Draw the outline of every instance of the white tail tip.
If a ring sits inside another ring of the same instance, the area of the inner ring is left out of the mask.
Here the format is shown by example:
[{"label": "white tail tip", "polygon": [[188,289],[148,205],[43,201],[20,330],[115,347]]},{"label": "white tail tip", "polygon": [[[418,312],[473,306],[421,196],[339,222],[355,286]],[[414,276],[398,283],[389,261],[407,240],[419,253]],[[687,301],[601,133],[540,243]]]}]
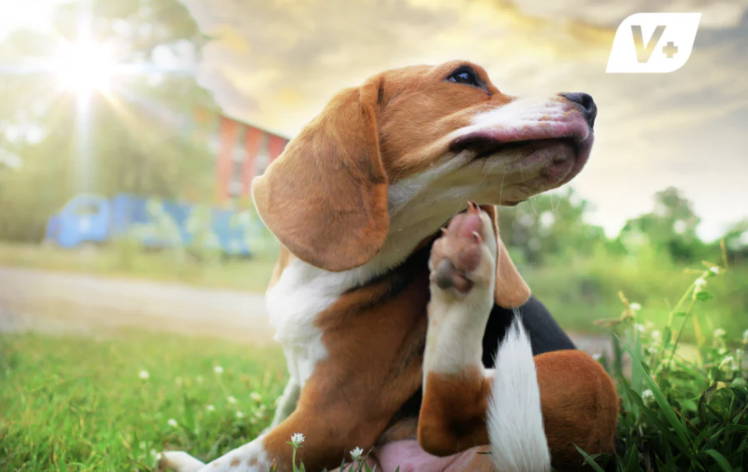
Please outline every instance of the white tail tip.
[{"label": "white tail tip", "polygon": [[497,351],[492,393],[488,411],[488,428],[493,462],[499,472],[543,472],[551,470],[550,455],[544,430],[537,376],[529,339],[519,319],[519,312],[515,309],[515,317],[503,341]]}]

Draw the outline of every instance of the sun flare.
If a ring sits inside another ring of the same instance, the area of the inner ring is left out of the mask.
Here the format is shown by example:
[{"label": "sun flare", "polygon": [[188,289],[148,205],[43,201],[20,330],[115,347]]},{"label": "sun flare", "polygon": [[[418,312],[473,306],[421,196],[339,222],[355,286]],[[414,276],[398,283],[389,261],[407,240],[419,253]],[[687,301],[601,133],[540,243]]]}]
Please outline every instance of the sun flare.
[{"label": "sun flare", "polygon": [[111,49],[106,45],[98,44],[90,40],[78,40],[80,41],[65,44],[61,46],[57,54],[55,70],[60,80],[61,89],[79,94],[88,94],[92,92],[107,93],[110,88],[116,65]]}]

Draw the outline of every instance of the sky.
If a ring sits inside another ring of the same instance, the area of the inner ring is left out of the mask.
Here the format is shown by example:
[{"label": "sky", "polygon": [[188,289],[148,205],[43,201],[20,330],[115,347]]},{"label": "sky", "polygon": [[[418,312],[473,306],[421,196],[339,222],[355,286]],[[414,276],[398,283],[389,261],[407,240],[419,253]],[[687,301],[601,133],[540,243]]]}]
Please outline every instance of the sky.
[{"label": "sky", "polygon": [[[182,0],[209,40],[203,48],[198,70],[199,83],[212,92],[218,104],[228,115],[292,137],[339,89],[363,82],[368,76],[389,68],[415,64],[434,64],[453,59],[467,59],[483,65],[501,90],[514,95],[538,95],[568,91],[584,91],[594,96],[599,108],[595,145],[589,164],[570,184],[594,206],[589,219],[613,235],[626,220],[653,209],[653,193],[672,185],[682,190],[702,220],[700,235],[708,239],[719,236],[729,224],[748,217],[748,135],[745,131],[748,118],[748,0],[677,0],[672,2],[575,0],[551,2],[540,0],[357,0]],[[629,14],[644,11],[702,12],[702,18],[691,58],[683,68],[670,74],[605,74],[605,69],[616,26]],[[0,1],[0,41],[10,27],[27,26],[43,28],[53,6],[61,0]]]},{"label": "sky", "polygon": [[[671,185],[683,190],[702,219],[700,234],[709,239],[719,236],[729,224],[748,216],[748,166],[746,126],[748,119],[748,25],[746,1],[681,1],[671,2],[574,0],[570,1],[518,0],[513,1],[367,0],[352,2],[346,0],[308,1],[182,0],[211,40],[204,48],[199,81],[212,91],[224,110],[233,116],[292,136],[341,88],[361,83],[367,76],[389,68],[413,64],[433,64],[460,57],[484,65],[499,88],[513,94],[529,95],[565,91],[584,91],[594,95],[599,107],[596,144],[588,167],[570,184],[594,205],[591,220],[614,234],[627,219],[652,210],[654,193]],[[701,11],[702,21],[691,58],[681,70],[668,74],[605,74],[605,68],[615,29],[623,18],[637,11]]]},{"label": "sky", "polygon": [[22,3],[15,0],[0,0],[0,41],[10,32],[17,28],[34,29],[43,31],[49,29],[52,18],[53,10],[54,6],[64,2],[60,0],[24,0]]}]

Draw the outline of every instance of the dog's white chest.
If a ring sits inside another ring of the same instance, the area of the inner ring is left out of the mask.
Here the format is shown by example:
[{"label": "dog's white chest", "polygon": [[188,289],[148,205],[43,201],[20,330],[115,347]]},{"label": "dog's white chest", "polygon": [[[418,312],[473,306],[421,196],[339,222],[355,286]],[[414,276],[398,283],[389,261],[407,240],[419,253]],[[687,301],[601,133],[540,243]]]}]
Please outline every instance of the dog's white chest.
[{"label": "dog's white chest", "polygon": [[327,357],[328,353],[322,341],[322,331],[315,323],[318,314],[327,309],[341,295],[341,286],[336,284],[337,274],[321,271],[299,260],[294,260],[286,267],[278,281],[266,294],[266,304],[271,323],[276,330],[275,339],[283,346],[291,378],[300,386],[309,378],[318,362]]}]

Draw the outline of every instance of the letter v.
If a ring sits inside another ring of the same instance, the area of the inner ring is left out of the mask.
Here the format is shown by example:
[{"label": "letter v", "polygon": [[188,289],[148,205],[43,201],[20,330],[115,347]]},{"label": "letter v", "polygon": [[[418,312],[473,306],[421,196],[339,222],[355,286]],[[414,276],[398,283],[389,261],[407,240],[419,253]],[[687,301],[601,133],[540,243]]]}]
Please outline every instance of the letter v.
[{"label": "letter v", "polygon": [[631,25],[632,34],[636,50],[637,58],[638,62],[643,63],[648,62],[654,49],[662,35],[666,27],[665,25],[658,25],[645,47],[643,43],[643,37],[641,25]]}]

